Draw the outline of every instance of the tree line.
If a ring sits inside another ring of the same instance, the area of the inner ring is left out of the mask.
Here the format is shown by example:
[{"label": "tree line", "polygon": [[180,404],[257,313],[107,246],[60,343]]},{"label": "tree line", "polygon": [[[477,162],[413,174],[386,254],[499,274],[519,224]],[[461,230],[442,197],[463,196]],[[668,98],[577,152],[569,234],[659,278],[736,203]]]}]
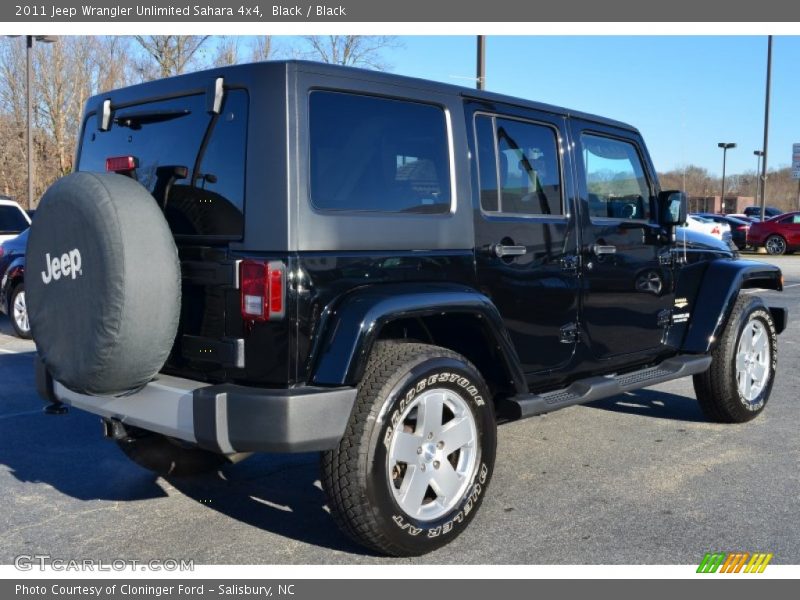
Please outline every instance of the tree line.
[{"label": "tree line", "polygon": [[[658,174],[662,189],[678,189],[686,191],[690,196],[708,197],[721,195],[721,178],[710,175],[706,169],[695,165],[690,165]],[[768,169],[765,198],[767,206],[774,206],[785,211],[798,210],[798,181],[791,178],[791,168]],[[754,169],[743,173],[726,175],[725,184],[725,196],[749,196],[755,198],[759,175]]]}]

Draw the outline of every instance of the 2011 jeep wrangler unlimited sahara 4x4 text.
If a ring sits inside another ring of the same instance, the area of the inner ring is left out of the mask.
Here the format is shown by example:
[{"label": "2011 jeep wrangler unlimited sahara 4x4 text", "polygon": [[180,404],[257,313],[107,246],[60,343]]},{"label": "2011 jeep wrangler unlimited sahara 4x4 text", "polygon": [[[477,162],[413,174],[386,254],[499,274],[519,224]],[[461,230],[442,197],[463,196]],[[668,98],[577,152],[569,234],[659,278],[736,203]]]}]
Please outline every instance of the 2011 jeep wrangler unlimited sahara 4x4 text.
[{"label": "2011 jeep wrangler unlimited sahara 4x4 text", "polygon": [[485,494],[495,463],[496,425],[693,374],[698,401],[710,420],[741,423],[759,415],[768,400],[776,371],[777,340],[788,316],[741,288],[782,289],[781,272],[770,264],[741,260],[734,250],[701,235],[675,241],[675,228],[686,220],[686,198],[679,192],[662,192],[640,133],[627,124],[529,101],[392,75],[303,62],[274,62],[222,68],[121,89],[89,99],[80,135],[76,172],[55,183],[45,194],[30,232],[28,250],[28,307],[38,353],[37,386],[54,411],[69,405],[97,414],[125,453],[147,468],[174,475],[216,468],[251,452],[322,452],[322,485],[335,521],[356,541],[382,553],[415,556],[446,544],[469,524]]}]

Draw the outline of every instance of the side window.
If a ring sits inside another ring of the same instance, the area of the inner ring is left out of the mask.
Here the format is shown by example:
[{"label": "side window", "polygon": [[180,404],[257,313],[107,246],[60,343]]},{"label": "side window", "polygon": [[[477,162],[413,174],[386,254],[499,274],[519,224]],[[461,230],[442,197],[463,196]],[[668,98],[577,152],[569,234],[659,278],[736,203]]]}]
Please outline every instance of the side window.
[{"label": "side window", "polygon": [[640,157],[634,144],[625,141],[584,133],[581,138],[590,216],[597,217],[642,220],[650,220],[650,189]]},{"label": "side window", "polygon": [[549,126],[511,119],[478,115],[475,120],[481,207],[484,212],[492,213],[536,215],[562,215],[562,187],[560,175],[558,145],[556,131]]},{"label": "side window", "polygon": [[439,213],[449,212],[451,203],[450,176],[447,125],[443,109],[437,106],[414,102],[335,92],[313,91],[309,100],[310,187],[312,206],[322,210]]}]

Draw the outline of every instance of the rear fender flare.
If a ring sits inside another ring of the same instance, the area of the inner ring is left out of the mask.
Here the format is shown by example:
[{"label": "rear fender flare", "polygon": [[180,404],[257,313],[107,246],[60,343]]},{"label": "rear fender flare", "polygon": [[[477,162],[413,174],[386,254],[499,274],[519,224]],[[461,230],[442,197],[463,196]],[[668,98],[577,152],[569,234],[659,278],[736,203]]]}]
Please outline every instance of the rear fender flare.
[{"label": "rear fender flare", "polygon": [[383,327],[394,320],[453,313],[470,314],[478,317],[498,348],[514,388],[520,393],[527,390],[525,379],[515,350],[498,310],[486,296],[464,285],[443,283],[431,283],[426,285],[388,284],[358,289],[344,295],[324,311],[317,342],[312,350],[311,363],[311,381],[314,385],[349,386],[357,385],[361,378],[372,348]]}]

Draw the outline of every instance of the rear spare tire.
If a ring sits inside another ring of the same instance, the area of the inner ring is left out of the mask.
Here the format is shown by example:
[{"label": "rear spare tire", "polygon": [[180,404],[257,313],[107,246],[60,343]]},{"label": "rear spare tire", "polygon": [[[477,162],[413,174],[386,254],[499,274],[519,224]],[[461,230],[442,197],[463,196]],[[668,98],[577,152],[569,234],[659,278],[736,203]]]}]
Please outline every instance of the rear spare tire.
[{"label": "rear spare tire", "polygon": [[180,314],[180,267],[176,248],[169,228],[156,202],[146,189],[134,180],[122,175],[79,172],[63,177],[49,188],[42,199],[30,231],[27,248],[26,300],[33,335],[41,358],[55,380],[77,392],[98,395],[117,394],[145,385],[162,367],[173,345]]}]

